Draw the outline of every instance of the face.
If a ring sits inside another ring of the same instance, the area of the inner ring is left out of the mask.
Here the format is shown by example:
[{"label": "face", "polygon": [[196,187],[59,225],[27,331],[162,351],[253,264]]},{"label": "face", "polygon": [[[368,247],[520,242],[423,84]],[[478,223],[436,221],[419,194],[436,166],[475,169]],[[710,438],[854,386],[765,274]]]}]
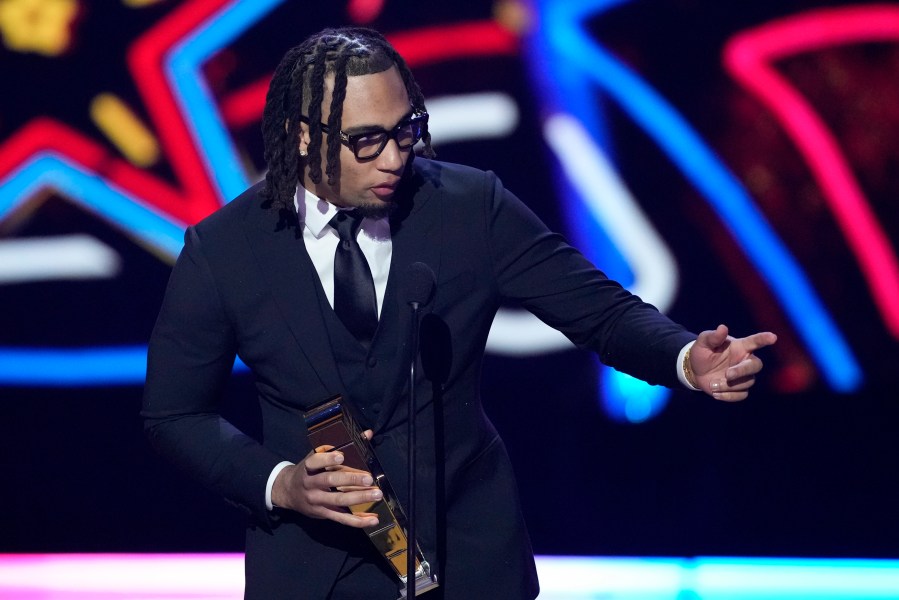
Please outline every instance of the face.
[{"label": "face", "polygon": [[[395,141],[391,139],[378,157],[367,160],[358,160],[346,145],[340,144],[339,170],[335,184],[330,186],[325,175],[327,134],[323,133],[321,152],[322,158],[322,182],[313,185],[306,167],[304,183],[315,194],[340,207],[354,207],[371,216],[387,215],[393,207],[393,198],[412,149],[400,150]],[[394,67],[380,73],[348,77],[342,115],[342,131],[350,135],[376,129],[390,130],[411,113],[410,101],[398,69]],[[327,122],[334,79],[332,75],[325,79],[325,91],[322,109],[322,121]],[[300,150],[306,150],[309,142],[308,124],[301,123]]]}]

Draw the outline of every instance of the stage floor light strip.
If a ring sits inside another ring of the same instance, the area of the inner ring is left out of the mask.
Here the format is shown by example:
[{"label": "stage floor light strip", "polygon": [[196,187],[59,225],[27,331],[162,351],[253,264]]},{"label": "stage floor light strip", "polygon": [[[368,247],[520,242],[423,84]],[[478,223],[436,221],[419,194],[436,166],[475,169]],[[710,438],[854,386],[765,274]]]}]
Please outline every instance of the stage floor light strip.
[{"label": "stage floor light strip", "polygon": [[[582,600],[600,598],[607,600],[646,600],[684,598],[695,600],[724,600],[849,599],[865,600],[896,598],[899,587],[899,560],[786,559],[774,558],[640,558],[539,556],[536,561],[541,583],[540,600]],[[239,554],[0,554],[0,600],[144,600],[239,600],[243,594],[243,557]]]}]

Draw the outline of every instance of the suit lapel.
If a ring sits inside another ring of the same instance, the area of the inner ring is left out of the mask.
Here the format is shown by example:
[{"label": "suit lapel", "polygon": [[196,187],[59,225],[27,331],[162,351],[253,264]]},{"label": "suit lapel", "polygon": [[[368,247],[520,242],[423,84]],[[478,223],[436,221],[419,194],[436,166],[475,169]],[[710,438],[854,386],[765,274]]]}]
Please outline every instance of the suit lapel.
[{"label": "suit lapel", "polygon": [[299,347],[316,372],[324,388],[330,393],[341,391],[343,387],[329,341],[329,335],[320,309],[317,289],[320,285],[317,274],[305,248],[299,227],[294,216],[289,217],[289,226],[280,223],[276,211],[253,208],[248,213],[247,218],[253,226],[245,228],[260,270],[270,286],[273,296]]},{"label": "suit lapel", "polygon": [[[299,347],[316,372],[324,388],[330,393],[345,392],[330,342],[330,336],[319,305],[318,290],[321,284],[305,248],[295,214],[260,208],[254,203],[245,216],[249,226],[244,228],[261,271],[271,289],[275,300]],[[407,384],[411,354],[409,340],[412,312],[404,297],[403,284],[412,262],[424,262],[438,275],[440,264],[441,232],[440,210],[429,201],[439,184],[439,171],[415,169],[397,192],[402,199],[400,208],[391,220],[392,258],[385,299],[395,303],[401,351],[396,371],[387,386],[377,427],[381,428],[389,421]],[[430,310],[426,305],[420,314],[426,314]]]},{"label": "suit lapel", "polygon": [[[391,228],[392,258],[386,300],[394,302],[397,315],[400,353],[394,374],[386,388],[376,430],[383,428],[389,422],[408,386],[409,367],[411,360],[411,350],[409,342],[412,321],[411,310],[404,292],[404,284],[411,264],[421,262],[429,266],[437,276],[440,266],[440,239],[442,234],[439,210],[427,203],[433,189],[432,185],[418,180],[415,192],[410,194],[414,199],[409,212],[393,220]],[[419,313],[421,317],[431,309],[426,306]]]}]

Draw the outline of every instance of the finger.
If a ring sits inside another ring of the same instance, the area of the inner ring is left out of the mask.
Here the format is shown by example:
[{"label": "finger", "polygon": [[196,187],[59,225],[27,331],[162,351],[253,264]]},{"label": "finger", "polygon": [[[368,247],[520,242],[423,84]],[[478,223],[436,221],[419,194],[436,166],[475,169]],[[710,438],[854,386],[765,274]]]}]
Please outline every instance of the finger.
[{"label": "finger", "polygon": [[338,491],[328,492],[323,492],[321,504],[333,506],[349,507],[359,505],[369,505],[374,502],[380,501],[383,497],[383,494],[379,488],[348,492],[342,492]]},{"label": "finger", "polygon": [[755,376],[751,376],[728,381],[721,379],[711,382],[709,387],[712,394],[739,391],[746,391],[754,385],[756,380]]},{"label": "finger", "polygon": [[712,394],[713,399],[729,402],[735,402],[743,400],[748,397],[748,391],[732,391],[730,392],[716,392]]},{"label": "finger", "polygon": [[308,493],[308,500],[310,505],[320,507],[349,507],[362,504],[368,504],[381,500],[384,496],[379,488],[350,492],[313,490]]},{"label": "finger", "polygon": [[360,528],[377,526],[379,522],[377,516],[371,513],[361,513],[355,514],[339,510],[329,510],[321,517],[329,519],[350,527]]},{"label": "finger", "polygon": [[357,528],[378,526],[378,518],[376,514],[367,512],[350,513],[345,507],[333,506],[322,505],[312,507],[307,515],[314,518],[331,520],[348,526]]},{"label": "finger", "polygon": [[327,471],[337,471],[351,473],[357,473],[368,474],[369,472],[364,470],[358,469],[344,465],[340,465],[334,466],[326,468]]},{"label": "finger", "polygon": [[374,433],[371,429],[368,429],[363,432],[362,433],[362,437],[365,439],[370,441],[373,437]]},{"label": "finger", "polygon": [[711,349],[714,349],[724,344],[728,337],[728,328],[723,324],[718,326],[715,330],[709,330],[701,332],[698,337],[697,342],[701,345]]},{"label": "finger", "polygon": [[349,492],[369,490],[376,486],[339,486],[334,489],[341,492]]},{"label": "finger", "polygon": [[751,355],[739,363],[728,368],[725,373],[726,381],[730,383],[748,377],[753,377],[763,369],[763,362],[756,355]]},{"label": "finger", "polygon": [[776,334],[769,332],[761,332],[742,338],[741,341],[746,351],[750,353],[754,351],[774,344],[777,340]]},{"label": "finger", "polygon": [[359,471],[324,471],[306,478],[304,484],[307,489],[318,489],[329,490],[333,488],[350,487],[370,488],[373,484],[373,479],[371,475],[365,472]]},{"label": "finger", "polygon": [[304,464],[307,472],[313,473],[331,467],[342,465],[344,458],[343,453],[338,451],[332,451],[330,452],[313,452],[304,459]]}]

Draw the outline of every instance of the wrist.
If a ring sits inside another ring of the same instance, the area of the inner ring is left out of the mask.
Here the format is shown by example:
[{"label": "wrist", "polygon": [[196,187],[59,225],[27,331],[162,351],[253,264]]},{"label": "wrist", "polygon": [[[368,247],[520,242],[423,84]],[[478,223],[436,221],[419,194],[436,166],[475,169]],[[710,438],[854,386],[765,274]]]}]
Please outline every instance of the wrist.
[{"label": "wrist", "polygon": [[270,475],[267,483],[266,496],[266,503],[269,510],[276,508],[286,508],[289,501],[289,495],[287,491],[289,488],[289,480],[292,473],[292,468],[295,464],[285,461],[275,466]]},{"label": "wrist", "polygon": [[695,391],[701,391],[701,388],[696,380],[695,374],[692,368],[691,359],[691,351],[695,342],[692,342],[685,346],[681,353],[682,357],[680,361],[680,379],[687,387]]}]

